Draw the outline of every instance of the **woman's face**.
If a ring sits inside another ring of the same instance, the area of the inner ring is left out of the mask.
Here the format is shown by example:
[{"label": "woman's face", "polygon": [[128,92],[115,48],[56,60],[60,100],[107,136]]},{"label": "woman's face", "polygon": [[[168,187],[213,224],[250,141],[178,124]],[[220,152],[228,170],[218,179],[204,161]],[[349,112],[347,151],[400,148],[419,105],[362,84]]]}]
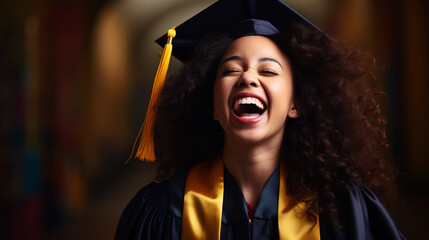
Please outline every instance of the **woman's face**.
[{"label": "woman's face", "polygon": [[282,140],[287,116],[293,118],[297,117],[297,112],[293,106],[293,92],[292,73],[288,59],[270,39],[262,36],[247,36],[238,39],[233,42],[224,55],[219,66],[214,87],[214,118],[218,120],[225,132],[225,137],[235,141],[250,144],[259,144],[269,140]]}]

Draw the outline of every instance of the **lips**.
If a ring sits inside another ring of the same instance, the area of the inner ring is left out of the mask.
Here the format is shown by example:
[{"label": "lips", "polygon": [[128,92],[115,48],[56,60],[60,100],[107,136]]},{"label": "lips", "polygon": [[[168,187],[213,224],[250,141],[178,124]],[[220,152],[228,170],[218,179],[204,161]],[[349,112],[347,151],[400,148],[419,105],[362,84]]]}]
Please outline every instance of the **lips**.
[{"label": "lips", "polygon": [[236,95],[232,104],[232,111],[235,118],[240,121],[244,123],[253,123],[258,121],[261,119],[267,108],[267,105],[264,99],[253,93],[249,93],[243,92]]}]

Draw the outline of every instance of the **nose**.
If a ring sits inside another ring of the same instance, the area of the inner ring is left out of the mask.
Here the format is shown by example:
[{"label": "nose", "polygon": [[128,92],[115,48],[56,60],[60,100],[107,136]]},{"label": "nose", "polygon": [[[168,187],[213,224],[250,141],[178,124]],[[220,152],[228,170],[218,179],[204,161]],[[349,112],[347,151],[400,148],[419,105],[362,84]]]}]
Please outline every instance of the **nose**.
[{"label": "nose", "polygon": [[237,82],[237,86],[240,87],[259,87],[260,85],[258,78],[258,75],[256,70],[252,68],[250,68],[245,71]]}]

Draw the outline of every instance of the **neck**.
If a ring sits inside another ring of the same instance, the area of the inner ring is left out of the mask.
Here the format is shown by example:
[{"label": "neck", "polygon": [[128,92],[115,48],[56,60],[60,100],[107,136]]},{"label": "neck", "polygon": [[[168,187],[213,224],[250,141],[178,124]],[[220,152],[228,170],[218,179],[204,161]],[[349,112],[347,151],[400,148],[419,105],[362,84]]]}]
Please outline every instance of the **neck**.
[{"label": "neck", "polygon": [[281,141],[272,142],[268,142],[264,144],[250,145],[243,144],[229,139],[225,139],[225,142],[223,154],[223,158],[225,166],[234,177],[238,183],[247,202],[251,204],[254,208],[256,205],[260,195],[266,183],[278,165],[281,145]]}]

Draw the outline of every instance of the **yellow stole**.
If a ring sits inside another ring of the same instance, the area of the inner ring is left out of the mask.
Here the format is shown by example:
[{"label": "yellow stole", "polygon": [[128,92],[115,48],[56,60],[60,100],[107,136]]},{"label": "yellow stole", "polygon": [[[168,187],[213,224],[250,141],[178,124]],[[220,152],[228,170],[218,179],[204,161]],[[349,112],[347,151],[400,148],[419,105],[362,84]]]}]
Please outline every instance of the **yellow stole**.
[{"label": "yellow stole", "polygon": [[[215,161],[204,161],[194,166],[189,172],[186,180],[182,220],[182,239],[208,239],[219,240],[220,238],[224,186],[223,162],[220,158]],[[303,239],[314,240],[320,240],[320,234],[319,221],[318,216],[316,224],[308,219],[304,213],[305,207],[305,203],[295,203],[292,197],[288,196],[286,190],[286,185],[284,172],[280,168],[279,198],[278,201],[278,221],[279,235],[281,240],[299,240]]]}]

